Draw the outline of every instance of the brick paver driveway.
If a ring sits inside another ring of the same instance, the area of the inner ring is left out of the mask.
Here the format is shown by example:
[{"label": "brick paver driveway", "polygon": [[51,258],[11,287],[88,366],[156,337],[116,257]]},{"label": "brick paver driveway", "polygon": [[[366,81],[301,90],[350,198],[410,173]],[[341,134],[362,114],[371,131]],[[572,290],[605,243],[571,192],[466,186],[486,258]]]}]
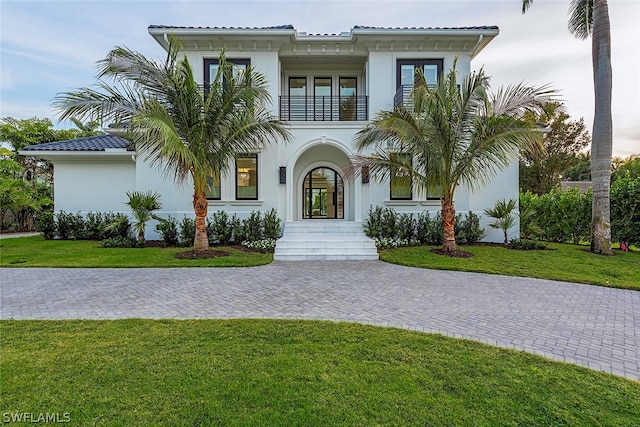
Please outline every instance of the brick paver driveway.
[{"label": "brick paver driveway", "polygon": [[503,347],[519,349],[638,380],[640,376],[640,292],[544,280],[409,268],[376,261],[360,262],[275,262],[267,266],[250,268],[126,269],[0,269],[1,319],[111,319],[135,317],[142,318],[290,318],[339,320],[400,327],[467,338]]}]

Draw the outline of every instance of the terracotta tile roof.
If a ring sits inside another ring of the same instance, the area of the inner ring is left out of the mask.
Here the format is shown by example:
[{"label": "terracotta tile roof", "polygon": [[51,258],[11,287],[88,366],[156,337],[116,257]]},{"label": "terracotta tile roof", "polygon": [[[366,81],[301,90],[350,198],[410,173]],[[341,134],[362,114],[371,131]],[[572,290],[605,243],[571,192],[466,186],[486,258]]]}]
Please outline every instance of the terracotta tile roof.
[{"label": "terracotta tile roof", "polygon": [[23,151],[104,151],[107,149],[123,149],[132,150],[130,142],[118,136],[110,135],[100,135],[88,137],[80,138],[71,140],[59,141],[35,145],[25,147]]}]

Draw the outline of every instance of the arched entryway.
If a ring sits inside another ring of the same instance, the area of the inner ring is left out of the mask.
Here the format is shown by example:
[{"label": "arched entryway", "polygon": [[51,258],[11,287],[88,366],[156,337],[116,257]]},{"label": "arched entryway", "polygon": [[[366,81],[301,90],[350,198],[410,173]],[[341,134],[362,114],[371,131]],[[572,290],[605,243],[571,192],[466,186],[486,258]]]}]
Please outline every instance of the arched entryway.
[{"label": "arched entryway", "polygon": [[303,219],[344,219],[344,185],[343,180],[339,173],[333,169],[328,167],[317,167],[307,173],[303,182],[302,195],[303,204],[302,209],[303,215]]}]

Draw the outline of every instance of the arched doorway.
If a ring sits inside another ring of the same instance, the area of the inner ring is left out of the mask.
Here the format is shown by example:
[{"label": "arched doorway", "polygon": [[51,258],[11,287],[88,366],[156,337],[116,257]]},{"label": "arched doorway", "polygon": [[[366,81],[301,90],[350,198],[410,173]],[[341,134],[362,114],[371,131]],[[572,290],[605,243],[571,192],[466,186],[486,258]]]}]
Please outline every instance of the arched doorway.
[{"label": "arched doorway", "polygon": [[344,186],[342,178],[335,170],[327,167],[318,167],[307,173],[303,182],[303,219],[344,219]]}]

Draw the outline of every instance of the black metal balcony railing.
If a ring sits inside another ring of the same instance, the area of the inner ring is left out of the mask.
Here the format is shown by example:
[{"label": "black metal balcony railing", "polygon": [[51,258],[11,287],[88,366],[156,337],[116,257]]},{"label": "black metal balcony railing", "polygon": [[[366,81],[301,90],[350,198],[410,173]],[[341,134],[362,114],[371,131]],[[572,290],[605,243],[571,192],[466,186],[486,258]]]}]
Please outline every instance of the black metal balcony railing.
[{"label": "black metal balcony railing", "polygon": [[410,94],[414,87],[414,85],[402,85],[398,87],[398,88],[394,96],[394,106],[398,106],[408,104]]},{"label": "black metal balcony railing", "polygon": [[288,121],[364,121],[368,120],[368,96],[351,96],[347,97],[329,96],[280,96],[280,119]]}]

